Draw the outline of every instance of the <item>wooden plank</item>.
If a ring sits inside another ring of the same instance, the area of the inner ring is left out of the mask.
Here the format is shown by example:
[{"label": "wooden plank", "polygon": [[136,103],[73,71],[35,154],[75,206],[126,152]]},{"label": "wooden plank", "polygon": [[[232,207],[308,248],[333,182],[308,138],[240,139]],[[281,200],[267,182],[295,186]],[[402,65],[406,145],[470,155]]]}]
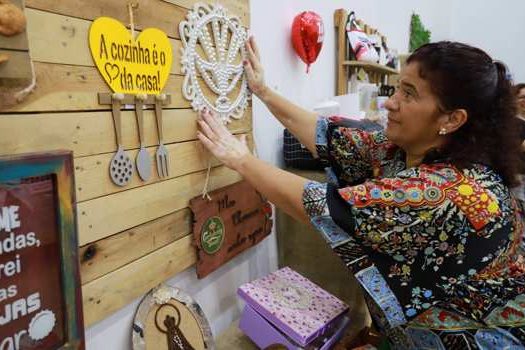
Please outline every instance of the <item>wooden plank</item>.
[{"label": "wooden plank", "polygon": [[342,62],[346,59],[347,49],[347,39],[346,30],[345,26],[347,18],[347,11],[343,9],[339,9],[334,12],[334,24],[336,31],[336,39],[337,47],[336,45],[337,57],[336,62],[337,66],[336,71],[337,71],[336,82],[336,95],[343,95],[347,93],[347,77],[345,68]]},{"label": "wooden plank", "polygon": [[[239,17],[244,26],[249,27],[250,22],[249,1],[245,0],[219,0],[214,2],[219,4],[226,8],[230,16],[233,15]],[[192,9],[194,4],[198,1],[192,0],[163,0],[169,3],[183,7],[187,9]]]},{"label": "wooden plank", "polygon": [[377,63],[362,61],[351,61],[345,60],[347,61],[343,61],[343,65],[353,67],[361,67],[374,73],[390,75],[391,74],[400,74],[397,70],[387,66],[381,65]]},{"label": "wooden plank", "polygon": [[[0,115],[0,129],[2,133],[0,140],[0,155],[5,155],[59,149],[68,149],[73,150],[76,157],[114,152],[116,148],[114,129],[111,112],[107,111],[99,112],[61,113],[40,114]],[[164,139],[167,144],[177,142],[195,140],[197,128],[195,111],[186,109],[168,109],[163,111]],[[135,149],[139,147],[135,111],[122,111],[122,135],[124,149]],[[152,146],[158,143],[155,118],[152,110],[144,110],[145,140],[146,146]],[[229,129],[236,133],[249,131],[251,127],[251,110],[248,110],[243,119],[234,121],[228,125]]]},{"label": "wooden plank", "polygon": [[121,267],[166,245],[176,241],[186,235],[190,234],[192,217],[190,209],[184,209],[104,239],[84,246],[79,249],[81,278],[83,285]]},{"label": "wooden plank", "polygon": [[0,55],[7,55],[9,59],[1,64],[0,65],[0,78],[5,79],[31,79],[33,75],[32,67],[31,63],[31,59],[28,52],[20,51],[0,50]]},{"label": "wooden plank", "polygon": [[[113,93],[98,93],[98,100],[100,105],[113,105]],[[124,105],[133,105],[137,100],[137,96],[132,94],[123,94],[123,99],[119,102]],[[154,105],[156,102],[156,95],[146,95],[143,101],[143,105]],[[171,102],[171,95],[167,94],[165,99],[162,102],[162,108],[166,108]]]},{"label": "wooden plank", "polygon": [[[91,22],[29,9],[29,15],[33,18],[30,27],[32,59],[35,63],[35,72],[37,79],[37,88],[23,103],[17,104],[9,109],[10,112],[54,111],[63,110],[86,110],[101,109],[95,96],[97,92],[111,92],[95,67],[87,45],[87,30]],[[166,107],[185,108],[190,108],[190,103],[179,93],[184,78],[180,76],[180,53],[181,43],[177,40],[172,40],[174,51],[174,60],[172,66],[172,72],[176,75],[171,75],[166,84],[164,91],[173,95],[172,103]],[[206,94],[212,102],[217,97],[210,90],[203,88]],[[232,94],[239,93],[239,85]]]},{"label": "wooden plank", "polygon": [[[79,110],[80,111],[108,109],[108,106],[98,105],[97,92],[111,92],[99,73],[96,68],[42,63],[35,62],[34,65],[37,82],[37,86],[33,92],[21,103],[11,107],[11,108],[4,111],[12,112],[69,111]],[[180,93],[183,77],[176,75],[171,75],[166,84],[164,91],[172,94],[172,103],[165,108],[190,108],[190,101],[184,99]]]},{"label": "wooden plank", "polygon": [[[135,172],[129,184],[124,187],[115,186],[108,174],[108,167],[115,153],[110,153],[79,158],[75,160],[76,197],[79,202],[119,192],[146,185],[150,185],[157,182],[167,180],[168,178],[159,178],[157,173],[155,155],[157,146],[147,148],[151,161],[151,172],[152,176],[148,182],[143,182]],[[214,167],[220,164],[215,158],[210,156],[208,151],[204,150],[200,142],[196,141],[191,142],[175,143],[167,146],[169,159],[169,178],[172,178],[207,169],[209,160]],[[132,160],[136,159],[139,150],[127,151]]]},{"label": "wooden plank", "polygon": [[[88,36],[89,38],[89,29],[92,21],[85,20],[27,8],[29,45],[33,61],[40,62],[75,65],[95,67],[89,47]],[[171,70],[172,74],[181,74],[181,65],[180,60],[182,44],[181,40],[169,39],[172,46],[173,58]]]},{"label": "wooden plank", "polygon": [[19,50],[26,51],[29,49],[27,37],[26,33],[25,31],[21,33],[14,36],[9,37],[1,35],[0,36],[0,49],[4,49]]},{"label": "wooden plank", "polygon": [[[9,49],[24,50],[28,50],[27,36],[25,31],[21,33],[13,36],[6,36],[0,35],[0,49]],[[10,0],[10,3],[14,5],[23,10],[24,9],[24,5],[22,0]]]},{"label": "wooden plank", "polygon": [[[73,111],[79,111],[109,109],[109,106],[99,105],[97,92],[111,92],[96,68],[42,63],[34,63],[37,82],[37,88],[23,102],[5,111],[12,112]],[[185,77],[171,74],[163,91],[172,95],[171,103],[164,108],[190,108],[192,103],[182,96],[181,89]],[[204,87],[204,83],[201,81],[205,95],[210,101],[214,101],[217,96]],[[238,94],[241,86],[238,85],[231,94]]]},{"label": "wooden plank", "polygon": [[[87,110],[101,109],[97,102],[96,92],[110,92],[109,88],[105,85],[96,69],[90,68],[44,64],[36,62],[34,65],[37,85],[33,90],[23,101],[1,110],[4,112],[31,112]],[[189,108],[189,104],[180,99],[174,103],[181,103],[180,108]],[[171,79],[168,79],[168,85]]]},{"label": "wooden plank", "polygon": [[71,64],[94,66],[89,49],[88,32],[92,22],[32,9],[28,8],[26,14],[28,20],[27,29],[30,49],[34,61]]},{"label": "wooden plank", "polygon": [[[206,171],[195,173],[122,192],[80,203],[77,206],[79,234],[79,246],[105,238],[119,232],[155,219],[188,206],[189,200],[202,192],[206,176]],[[240,180],[241,175],[223,166],[211,169],[208,191],[232,184]]]},{"label": "wooden plank", "polygon": [[189,235],[102,277],[90,282],[82,287],[84,316],[84,322],[87,327],[108,316],[157,285],[193,265],[196,260],[194,247],[192,245],[192,239]]},{"label": "wooden plank", "polygon": [[[78,18],[89,20],[93,20],[102,16],[111,17],[121,22],[129,27],[129,18],[127,5],[130,0],[92,0],[88,1],[82,0],[26,0],[26,7]],[[178,30],[178,23],[185,18],[187,10],[160,0],[139,0],[139,7],[135,12],[134,18],[135,28],[139,30],[151,27],[157,28],[165,32],[169,37],[176,38],[180,38]]]},{"label": "wooden plank", "polygon": [[28,51],[29,48],[28,43],[26,31],[25,31],[21,33],[13,36],[8,37],[6,36],[0,35],[0,49],[8,49],[13,50]]}]

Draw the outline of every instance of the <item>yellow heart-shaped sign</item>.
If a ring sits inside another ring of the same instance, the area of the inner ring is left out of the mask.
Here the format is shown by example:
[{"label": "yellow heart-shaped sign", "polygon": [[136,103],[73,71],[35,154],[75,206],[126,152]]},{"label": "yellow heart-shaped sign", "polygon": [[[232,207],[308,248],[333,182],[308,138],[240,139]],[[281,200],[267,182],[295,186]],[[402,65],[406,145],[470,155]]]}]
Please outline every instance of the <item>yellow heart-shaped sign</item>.
[{"label": "yellow heart-shaped sign", "polygon": [[141,32],[135,41],[125,26],[115,19],[107,17],[100,17],[92,23],[89,33],[89,43],[92,56],[100,73],[114,92],[134,94],[142,93],[149,94],[159,94],[165,85],[170,73],[172,61],[172,48],[168,38],[165,33],[155,28],[148,28]]}]

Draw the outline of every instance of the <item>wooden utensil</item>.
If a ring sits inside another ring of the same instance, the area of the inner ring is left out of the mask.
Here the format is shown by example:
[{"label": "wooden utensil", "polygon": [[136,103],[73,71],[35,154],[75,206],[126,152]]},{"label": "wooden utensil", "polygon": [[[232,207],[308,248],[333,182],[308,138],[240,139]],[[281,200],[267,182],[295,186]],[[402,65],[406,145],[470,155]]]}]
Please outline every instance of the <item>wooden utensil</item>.
[{"label": "wooden utensil", "polygon": [[118,148],[116,153],[111,160],[109,169],[111,178],[114,183],[119,186],[124,186],[128,184],[133,174],[133,164],[130,158],[124,150],[122,145],[121,128],[121,102],[124,98],[124,95],[120,93],[115,93],[112,97],[112,115],[114,123],[117,144]]},{"label": "wooden utensil", "polygon": [[166,94],[161,94],[156,96],[155,103],[155,112],[157,124],[159,142],[159,146],[156,152],[156,156],[157,170],[159,177],[169,177],[169,157],[167,149],[163,143],[163,133],[162,106],[166,98]]},{"label": "wooden utensil", "polygon": [[135,97],[135,108],[139,133],[140,149],[137,156],[136,161],[137,170],[140,177],[143,181],[148,181],[151,176],[151,160],[147,151],[145,147],[144,138],[144,127],[143,108],[147,95],[143,94],[140,94]]}]

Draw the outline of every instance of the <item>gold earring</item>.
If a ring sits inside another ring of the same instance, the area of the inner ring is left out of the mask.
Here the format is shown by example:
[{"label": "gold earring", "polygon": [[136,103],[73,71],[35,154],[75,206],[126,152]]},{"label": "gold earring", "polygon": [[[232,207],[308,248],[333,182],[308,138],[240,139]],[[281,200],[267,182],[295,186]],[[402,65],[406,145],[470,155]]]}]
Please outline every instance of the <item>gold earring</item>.
[{"label": "gold earring", "polygon": [[439,133],[437,134],[441,135],[445,135],[447,134],[447,130],[443,127],[439,130]]}]

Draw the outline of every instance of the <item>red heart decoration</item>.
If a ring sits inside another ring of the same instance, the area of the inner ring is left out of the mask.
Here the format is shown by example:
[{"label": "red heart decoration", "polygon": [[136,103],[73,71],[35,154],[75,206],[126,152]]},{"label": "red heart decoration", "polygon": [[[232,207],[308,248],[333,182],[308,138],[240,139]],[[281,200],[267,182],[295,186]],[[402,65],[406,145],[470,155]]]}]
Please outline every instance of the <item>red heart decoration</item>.
[{"label": "red heart decoration", "polygon": [[316,60],[322,47],[324,36],[324,26],[321,18],[317,13],[310,11],[304,11],[295,17],[292,26],[292,43],[295,50],[298,55],[307,65],[307,74],[309,71],[310,65]]}]

